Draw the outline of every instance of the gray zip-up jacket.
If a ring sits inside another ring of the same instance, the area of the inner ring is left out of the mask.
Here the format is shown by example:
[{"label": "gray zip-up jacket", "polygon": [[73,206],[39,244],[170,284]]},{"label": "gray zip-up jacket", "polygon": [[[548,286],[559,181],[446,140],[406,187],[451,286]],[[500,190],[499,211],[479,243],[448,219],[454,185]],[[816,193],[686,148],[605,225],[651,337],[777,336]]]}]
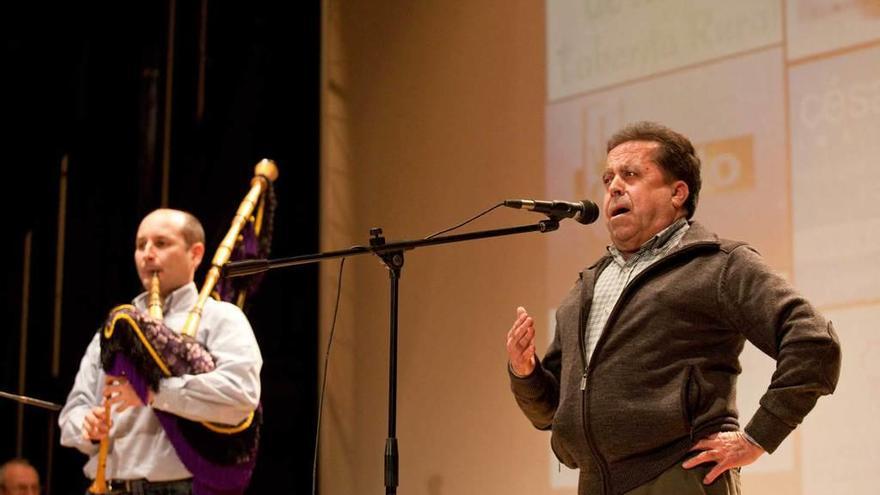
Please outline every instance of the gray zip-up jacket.
[{"label": "gray zip-up jacket", "polygon": [[589,362],[585,367],[584,334],[596,278],[611,260],[607,255],[585,270],[556,312],[556,337],[532,374],[522,379],[511,374],[511,388],[521,409],[537,429],[552,429],[551,446],[562,464],[580,470],[579,495],[621,494],[647,482],[685,458],[694,442],[715,432],[739,430],[735,394],[736,379],[741,370],[738,357],[746,339],[778,362],[769,387],[745,431],[767,451],[772,453],[813,407],[819,396],[834,392],[840,369],[840,346],[832,325],[817,313],[785,280],[773,272],[753,249],[740,242],[721,240],[694,221],[679,246],[632,279],[617,301]]}]

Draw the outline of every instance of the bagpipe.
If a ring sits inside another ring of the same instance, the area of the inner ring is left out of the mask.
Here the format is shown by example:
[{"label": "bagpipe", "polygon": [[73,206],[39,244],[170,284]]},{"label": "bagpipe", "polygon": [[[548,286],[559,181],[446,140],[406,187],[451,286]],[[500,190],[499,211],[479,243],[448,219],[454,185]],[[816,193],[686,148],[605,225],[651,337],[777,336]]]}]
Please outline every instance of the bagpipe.
[{"label": "bagpipe", "polygon": [[[147,314],[130,305],[117,306],[110,311],[101,334],[101,360],[104,371],[109,375],[126,377],[145,405],[149,390],[157,391],[160,380],[166,377],[210,372],[216,367],[211,352],[195,339],[205,304],[210,297],[234,303],[243,309],[247,296],[256,290],[260,278],[243,281],[220,280],[222,268],[228,261],[268,257],[272,236],[275,199],[272,184],[279,174],[273,161],[265,159],[257,163],[249,192],[241,203],[226,235],[217,249],[196,303],[190,311],[182,329],[178,332],[164,325],[158,275],[153,275],[149,292]],[[260,406],[237,426],[193,421],[159,410],[154,411],[182,463],[193,475],[193,494],[198,495],[225,495],[242,494],[249,483],[255,464],[263,410]],[[105,437],[100,444],[96,479],[88,491],[92,493],[108,493],[105,475],[109,439]],[[109,423],[109,407],[106,416]]]}]

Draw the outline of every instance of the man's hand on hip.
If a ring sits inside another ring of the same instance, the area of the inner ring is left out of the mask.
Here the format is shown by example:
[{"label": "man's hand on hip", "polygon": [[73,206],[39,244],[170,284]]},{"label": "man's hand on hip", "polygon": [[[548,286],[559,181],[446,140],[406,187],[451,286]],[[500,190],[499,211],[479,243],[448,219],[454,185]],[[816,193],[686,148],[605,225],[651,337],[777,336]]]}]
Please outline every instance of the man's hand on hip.
[{"label": "man's hand on hip", "polygon": [[752,463],[765,453],[763,449],[750,441],[742,431],[722,432],[713,434],[697,442],[690,450],[701,452],[683,463],[682,468],[689,469],[707,462],[715,462],[715,466],[708,472],[703,481],[704,484],[710,484],[719,476],[729,469],[744,466]]}]

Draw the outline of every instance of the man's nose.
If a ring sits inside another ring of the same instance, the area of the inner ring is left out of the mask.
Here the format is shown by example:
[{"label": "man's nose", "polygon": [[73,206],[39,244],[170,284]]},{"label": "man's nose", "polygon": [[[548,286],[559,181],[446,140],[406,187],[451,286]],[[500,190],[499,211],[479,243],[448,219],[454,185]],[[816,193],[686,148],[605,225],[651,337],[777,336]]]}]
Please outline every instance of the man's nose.
[{"label": "man's nose", "polygon": [[152,242],[147,242],[144,246],[144,257],[147,259],[154,259],[155,257],[155,246]]},{"label": "man's nose", "polygon": [[611,180],[608,185],[608,191],[611,196],[618,196],[622,194],[624,190],[624,182],[619,176],[615,175]]}]

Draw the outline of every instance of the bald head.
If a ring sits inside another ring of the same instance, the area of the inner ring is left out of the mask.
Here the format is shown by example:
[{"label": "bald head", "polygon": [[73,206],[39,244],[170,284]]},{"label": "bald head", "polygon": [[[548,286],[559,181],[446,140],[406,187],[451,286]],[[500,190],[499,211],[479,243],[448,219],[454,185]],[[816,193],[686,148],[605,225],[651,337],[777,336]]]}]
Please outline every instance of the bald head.
[{"label": "bald head", "polygon": [[144,217],[141,224],[151,218],[162,217],[170,218],[172,222],[178,226],[180,233],[186,242],[188,247],[196,243],[205,243],[205,234],[201,223],[196,217],[187,211],[167,208],[160,208],[154,210]]},{"label": "bald head", "polygon": [[162,297],[180,287],[193,281],[195,271],[202,259],[204,252],[204,231],[198,220],[192,215],[184,211],[171,209],[157,209],[150,213],[141,221],[136,237],[135,262],[139,277],[145,289],[149,287],[152,274],[158,272]]},{"label": "bald head", "polygon": [[0,495],[26,495],[36,495],[40,493],[40,483],[38,473],[28,461],[24,459],[13,459],[0,466]]}]

